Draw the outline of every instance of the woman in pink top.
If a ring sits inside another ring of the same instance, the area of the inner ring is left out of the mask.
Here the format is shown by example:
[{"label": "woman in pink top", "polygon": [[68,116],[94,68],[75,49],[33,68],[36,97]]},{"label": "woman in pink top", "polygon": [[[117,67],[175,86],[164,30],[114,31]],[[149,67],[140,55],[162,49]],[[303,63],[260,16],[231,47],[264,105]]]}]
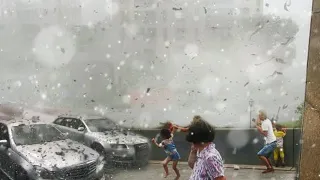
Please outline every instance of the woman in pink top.
[{"label": "woman in pink top", "polygon": [[205,121],[201,119],[197,122],[192,124],[189,128],[186,138],[187,141],[192,143],[192,149],[189,156],[188,162],[189,166],[194,170],[189,180],[226,180],[226,177],[224,175],[224,169],[222,157],[215,147],[213,141],[215,137],[215,129],[210,124]]}]

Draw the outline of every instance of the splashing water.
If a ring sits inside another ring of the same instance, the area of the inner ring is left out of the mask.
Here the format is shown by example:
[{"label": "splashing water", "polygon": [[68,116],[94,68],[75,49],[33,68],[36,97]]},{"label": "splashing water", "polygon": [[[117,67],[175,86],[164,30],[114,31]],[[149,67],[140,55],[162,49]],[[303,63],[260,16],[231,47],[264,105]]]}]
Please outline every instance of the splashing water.
[{"label": "splashing water", "polygon": [[33,42],[33,52],[36,57],[36,60],[43,64],[44,65],[50,67],[57,67],[68,64],[71,60],[73,57],[75,53],[74,41],[70,34],[66,30],[59,26],[51,26],[41,30],[36,37]]},{"label": "splashing water", "polygon": [[21,0],[19,1],[26,4],[30,4],[28,5],[33,4],[37,4],[43,2],[40,0]]},{"label": "splashing water", "polygon": [[127,36],[132,38],[136,36],[137,35],[139,31],[139,27],[135,24],[124,24],[125,32]]},{"label": "splashing water", "polygon": [[83,25],[87,25],[90,23],[95,24],[106,19],[108,16],[108,8],[112,6],[110,4],[113,2],[110,0],[97,0],[93,1],[87,0],[82,0],[80,1],[81,5],[81,18]]},{"label": "splashing water", "polygon": [[130,104],[131,100],[131,96],[130,95],[126,95],[122,97],[122,102],[125,104]]},{"label": "splashing water", "polygon": [[221,83],[219,78],[214,76],[208,76],[203,79],[202,80],[200,83],[200,87],[199,87],[203,93],[204,92],[207,96],[213,96],[217,95],[220,90],[221,86]]},{"label": "splashing water", "polygon": [[18,81],[14,82],[14,87],[17,87],[18,88],[22,86],[22,82],[21,81]]},{"label": "splashing water", "polygon": [[140,125],[142,127],[146,127],[146,125],[150,124],[151,120],[152,122],[152,117],[151,113],[147,112],[142,112],[144,113],[141,113],[139,117]]},{"label": "splashing water", "polygon": [[183,13],[179,11],[176,11],[175,14],[175,18],[179,19],[183,18]]},{"label": "splashing water", "polygon": [[215,107],[219,112],[223,112],[227,106],[227,104],[222,102],[217,102],[219,103],[216,103]]},{"label": "splashing water", "polygon": [[248,142],[249,140],[249,136],[247,132],[242,130],[232,130],[234,131],[230,131],[227,138],[230,145],[231,145],[236,148],[241,148],[245,146]]},{"label": "splashing water", "polygon": [[[112,19],[112,16],[117,14],[119,12],[120,8],[118,3],[112,2],[113,3],[108,3],[107,9],[106,7],[107,12]],[[107,0],[110,2],[111,2],[111,0]]]},{"label": "splashing water", "polygon": [[184,51],[186,55],[190,57],[191,58],[193,58],[199,55],[199,47],[195,44],[187,44],[185,47]]}]

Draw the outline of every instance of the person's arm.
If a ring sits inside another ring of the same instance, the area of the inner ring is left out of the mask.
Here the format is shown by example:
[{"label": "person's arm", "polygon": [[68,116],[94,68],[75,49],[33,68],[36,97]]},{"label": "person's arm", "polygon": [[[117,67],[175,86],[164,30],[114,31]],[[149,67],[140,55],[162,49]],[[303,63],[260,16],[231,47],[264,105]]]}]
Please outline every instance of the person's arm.
[{"label": "person's arm", "polygon": [[266,137],[268,134],[268,127],[265,123],[261,123],[261,125],[260,127],[257,123],[256,127],[260,134],[261,134]]},{"label": "person's arm", "polygon": [[176,132],[177,128],[176,129],[173,125],[171,132],[173,134]]},{"label": "person's arm", "polygon": [[155,140],[155,138],[153,138],[152,141],[157,147],[162,148],[163,146],[163,142],[162,142],[158,144]]},{"label": "person's arm", "polygon": [[190,129],[187,127],[183,127],[176,125],[172,126],[176,129],[178,129],[183,132],[186,132]]},{"label": "person's arm", "polygon": [[210,178],[210,179],[219,180],[226,180],[226,177],[224,175],[224,170],[223,163],[222,159],[216,156],[210,156],[212,157],[208,157],[205,161],[206,169],[208,174]]},{"label": "person's arm", "polygon": [[283,127],[282,130],[285,134],[287,130],[287,128],[285,127]]},{"label": "person's arm", "polygon": [[261,126],[261,121],[259,116],[258,116],[255,121],[255,122],[257,126]]},{"label": "person's arm", "polygon": [[194,167],[194,165],[197,159],[197,151],[192,145],[191,149],[188,159],[188,164],[191,169],[195,168]]},{"label": "person's arm", "polygon": [[189,130],[189,128],[187,127],[182,127],[181,126],[180,131],[184,132],[188,132]]},{"label": "person's arm", "polygon": [[266,131],[260,126],[256,126],[256,127],[260,134],[261,134],[266,137],[268,133],[268,131]]}]

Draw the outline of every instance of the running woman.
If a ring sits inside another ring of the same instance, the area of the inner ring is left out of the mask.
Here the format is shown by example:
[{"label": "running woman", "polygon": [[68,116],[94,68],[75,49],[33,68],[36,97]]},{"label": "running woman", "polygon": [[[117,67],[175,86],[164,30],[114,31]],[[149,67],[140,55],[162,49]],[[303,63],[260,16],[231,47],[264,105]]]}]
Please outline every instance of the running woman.
[{"label": "running woman", "polygon": [[168,164],[171,161],[173,161],[172,167],[176,174],[176,176],[175,180],[178,180],[180,177],[180,173],[177,167],[178,163],[180,159],[180,155],[177,150],[175,145],[171,137],[171,131],[168,129],[162,129],[160,133],[160,135],[164,140],[160,143],[158,144],[154,137],[152,140],[153,143],[160,148],[164,148],[164,150],[167,155],[166,159],[162,162],[165,173],[164,177],[166,178],[169,175]]}]

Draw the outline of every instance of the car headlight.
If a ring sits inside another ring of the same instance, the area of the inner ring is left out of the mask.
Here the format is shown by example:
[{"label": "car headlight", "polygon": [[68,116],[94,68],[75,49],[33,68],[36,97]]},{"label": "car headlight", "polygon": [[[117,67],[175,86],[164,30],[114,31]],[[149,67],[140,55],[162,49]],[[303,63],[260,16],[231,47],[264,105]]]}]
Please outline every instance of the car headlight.
[{"label": "car headlight", "polygon": [[128,148],[128,146],[124,144],[110,144],[111,148],[113,149],[120,150],[124,150]]},{"label": "car headlight", "polygon": [[39,166],[34,166],[37,176],[42,178],[45,179],[53,179],[54,177],[53,178],[53,173],[44,168],[43,168]]},{"label": "car headlight", "polygon": [[102,156],[98,158],[97,166],[96,169],[96,173],[97,173],[101,172],[104,168],[105,164],[105,161],[104,156],[103,158]]}]

